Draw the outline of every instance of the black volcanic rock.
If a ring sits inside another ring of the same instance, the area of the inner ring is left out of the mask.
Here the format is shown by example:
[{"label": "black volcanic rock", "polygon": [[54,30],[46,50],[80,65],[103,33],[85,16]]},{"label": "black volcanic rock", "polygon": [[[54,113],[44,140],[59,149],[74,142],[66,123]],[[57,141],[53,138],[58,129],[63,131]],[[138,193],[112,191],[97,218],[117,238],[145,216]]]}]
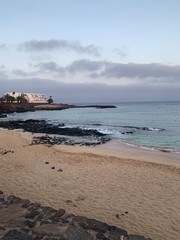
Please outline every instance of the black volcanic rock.
[{"label": "black volcanic rock", "polygon": [[[35,137],[33,141],[33,144],[63,144],[72,145],[77,144],[90,146],[88,145],[95,145],[107,142],[109,139],[106,134],[101,133],[96,130],[90,129],[83,129],[76,127],[72,128],[64,127],[64,124],[55,125],[48,123],[44,120],[38,120],[30,119],[24,121],[20,120],[16,121],[0,121],[0,126],[1,128],[5,128],[10,130],[17,129],[24,129],[22,130],[29,132],[36,133],[49,134],[46,136]],[[79,137],[82,139],[80,140],[75,142],[69,138],[64,137],[66,136],[75,137]],[[51,134],[55,135],[57,135],[53,137],[47,136]]]},{"label": "black volcanic rock", "polygon": [[[12,195],[8,197],[9,196],[2,195],[3,201],[0,202],[0,240],[37,240],[44,239],[59,240],[121,240],[119,239],[128,240],[153,240],[139,235],[130,235],[123,229],[119,228],[115,226],[111,226],[107,224],[97,220],[88,218],[66,213],[64,209],[59,209],[58,211],[52,208],[48,207],[35,203],[31,203],[27,200]],[[28,202],[29,207],[24,209],[24,203]],[[14,211],[16,214],[14,215]]]},{"label": "black volcanic rock", "polygon": [[0,113],[0,118],[6,118],[8,116],[5,114]]},{"label": "black volcanic rock", "polygon": [[65,125],[59,125],[57,126],[52,124],[47,123],[45,120],[38,120],[28,119],[30,120],[21,121],[23,120],[15,121],[6,121],[0,122],[0,127],[13,130],[14,129],[22,129],[25,131],[36,133],[56,134],[60,135],[75,136],[105,136],[105,134],[101,133],[96,130],[91,130],[93,129],[87,130],[88,129],[83,129],[76,127],[72,128],[64,127],[62,128],[58,126],[63,126]]},{"label": "black volcanic rock", "polygon": [[82,106],[75,106],[78,108],[95,108],[100,109],[113,108],[118,108],[116,106],[112,105],[84,105]]}]

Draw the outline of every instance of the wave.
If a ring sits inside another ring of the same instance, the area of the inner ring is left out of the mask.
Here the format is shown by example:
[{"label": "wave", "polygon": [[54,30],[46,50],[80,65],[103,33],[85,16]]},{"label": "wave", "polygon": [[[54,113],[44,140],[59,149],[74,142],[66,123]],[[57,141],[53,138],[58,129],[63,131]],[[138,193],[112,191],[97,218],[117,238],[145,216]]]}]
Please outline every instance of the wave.
[{"label": "wave", "polygon": [[122,126],[120,127],[126,128],[139,130],[148,131],[163,131],[166,129],[160,128],[148,127],[144,127],[130,126]]}]

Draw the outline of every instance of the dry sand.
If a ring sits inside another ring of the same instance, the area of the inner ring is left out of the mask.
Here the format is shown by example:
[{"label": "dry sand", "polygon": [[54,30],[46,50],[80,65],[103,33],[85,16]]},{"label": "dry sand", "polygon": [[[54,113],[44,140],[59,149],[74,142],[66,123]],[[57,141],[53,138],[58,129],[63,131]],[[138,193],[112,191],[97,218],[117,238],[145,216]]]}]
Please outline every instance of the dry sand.
[{"label": "dry sand", "polygon": [[[180,155],[176,154],[164,153],[137,149],[123,145],[108,144],[94,148],[58,146],[59,147],[50,147],[43,145],[30,145],[30,140],[27,134],[23,134],[18,132],[5,130],[0,130],[0,189],[6,194],[13,194],[22,198],[27,198],[32,201],[51,206],[55,208],[63,208],[72,213],[98,219],[108,223],[125,229],[130,233],[143,235],[154,240],[178,240],[180,236]],[[15,153],[9,152],[5,155],[1,155],[2,149],[11,150]],[[49,165],[44,163],[49,161]],[[64,171],[57,171],[60,169]]]}]

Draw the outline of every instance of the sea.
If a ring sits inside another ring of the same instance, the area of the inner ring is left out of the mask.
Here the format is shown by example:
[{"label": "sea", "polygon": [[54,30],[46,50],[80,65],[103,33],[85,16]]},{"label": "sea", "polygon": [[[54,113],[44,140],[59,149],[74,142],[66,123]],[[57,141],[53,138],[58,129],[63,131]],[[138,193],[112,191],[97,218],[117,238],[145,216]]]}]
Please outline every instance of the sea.
[{"label": "sea", "polygon": [[[9,114],[7,120],[16,120],[39,119],[55,124],[65,124],[65,127],[78,127],[84,129],[95,129],[100,132],[107,134],[111,141],[117,141],[139,146],[139,147],[152,149],[161,149],[168,150],[180,153],[180,102],[130,102],[126,103],[107,103],[103,105],[115,105],[117,108],[107,108],[103,109],[93,108],[75,108],[63,110],[44,111],[40,111],[20,113]],[[80,104],[84,106],[88,104]]]}]

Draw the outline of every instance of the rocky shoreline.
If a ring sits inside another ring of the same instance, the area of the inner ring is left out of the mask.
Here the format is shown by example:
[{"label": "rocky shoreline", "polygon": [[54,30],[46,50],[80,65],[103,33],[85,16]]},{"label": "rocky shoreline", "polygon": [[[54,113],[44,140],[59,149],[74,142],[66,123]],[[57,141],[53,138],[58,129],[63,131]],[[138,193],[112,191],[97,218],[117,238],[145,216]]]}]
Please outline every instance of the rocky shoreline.
[{"label": "rocky shoreline", "polygon": [[[12,121],[0,121],[0,127],[5,129],[12,130],[22,129],[25,131],[33,133],[39,133],[46,134],[46,136],[37,136],[33,138],[32,144],[45,144],[52,145],[57,144],[76,145],[74,144],[89,146],[94,146],[96,145],[105,143],[111,139],[105,134],[101,133],[96,130],[90,129],[82,129],[77,127],[71,128],[67,127],[66,128],[64,124],[55,125],[48,123],[44,120],[37,120],[29,119],[29,120],[22,121],[24,120]],[[55,136],[48,136],[50,135],[57,135]]]},{"label": "rocky shoreline", "polygon": [[116,108],[116,106],[112,105],[79,105],[61,104],[43,104],[25,103],[21,103],[23,104],[17,103],[0,103],[0,118],[2,117],[6,117],[2,115],[5,113],[22,112],[34,111],[47,110],[63,110],[71,108],[94,108],[101,109],[112,108]]},{"label": "rocky shoreline", "polygon": [[13,195],[9,196],[4,195],[2,191],[0,191],[0,240],[68,240],[153,240],[139,235],[133,235],[129,234],[124,230],[115,226],[111,226],[103,222],[97,220],[75,215],[67,213],[64,209],[59,209],[57,210],[50,207],[42,206],[37,203],[32,203],[26,199],[22,199]]}]

